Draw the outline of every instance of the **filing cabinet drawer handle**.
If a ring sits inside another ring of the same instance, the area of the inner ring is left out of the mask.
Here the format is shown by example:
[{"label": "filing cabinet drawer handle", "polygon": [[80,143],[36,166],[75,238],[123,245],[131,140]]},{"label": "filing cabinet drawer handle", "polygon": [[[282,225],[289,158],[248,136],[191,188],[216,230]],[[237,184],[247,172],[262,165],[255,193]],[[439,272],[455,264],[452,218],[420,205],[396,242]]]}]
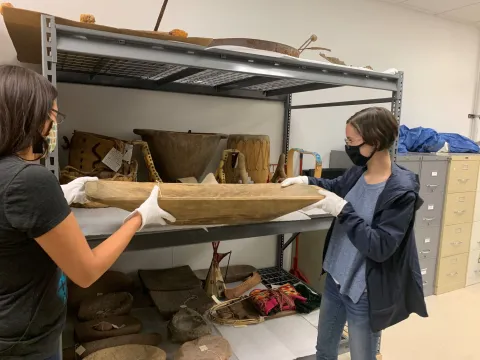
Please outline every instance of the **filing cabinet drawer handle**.
[{"label": "filing cabinet drawer handle", "polygon": [[457,181],[464,184],[468,182],[470,180],[467,178],[463,179],[457,179]]},{"label": "filing cabinet drawer handle", "polygon": [[425,250],[424,250],[419,253],[421,254],[428,254],[432,251],[429,249]]},{"label": "filing cabinet drawer handle", "polygon": [[458,272],[453,272],[446,275],[452,277],[454,276],[457,276],[458,274]]},{"label": "filing cabinet drawer handle", "polygon": [[435,191],[438,186],[439,185],[433,184],[427,184],[426,186],[433,192]]},{"label": "filing cabinet drawer handle", "polygon": [[423,286],[426,286],[428,283],[428,281],[423,281]]},{"label": "filing cabinet drawer handle", "polygon": [[453,212],[458,215],[463,215],[466,211],[467,210],[457,210]]},{"label": "filing cabinet drawer handle", "polygon": [[455,246],[461,245],[463,242],[464,241],[454,241],[456,242],[451,242],[452,245]]},{"label": "filing cabinet drawer handle", "polygon": [[431,218],[423,218],[423,221],[427,221],[428,222],[436,220],[435,219],[435,217]]}]

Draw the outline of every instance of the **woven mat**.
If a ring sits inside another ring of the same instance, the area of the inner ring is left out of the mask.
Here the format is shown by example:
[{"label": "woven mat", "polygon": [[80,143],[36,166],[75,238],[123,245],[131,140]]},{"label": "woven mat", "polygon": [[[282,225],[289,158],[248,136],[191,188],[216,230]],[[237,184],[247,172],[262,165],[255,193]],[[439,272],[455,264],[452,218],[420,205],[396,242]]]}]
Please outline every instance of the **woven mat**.
[{"label": "woven mat", "polygon": [[158,270],[139,270],[138,273],[141,280],[146,288],[151,291],[166,291],[187,290],[196,288],[200,288],[201,284],[199,280],[189,266],[183,266],[174,268]]},{"label": "woven mat", "polygon": [[[181,305],[186,304],[190,308],[196,311],[202,315],[215,304],[211,298],[206,294],[202,288],[199,287],[191,290],[169,291],[151,291],[150,294],[155,305],[158,309],[160,313],[165,319],[169,320],[175,313],[179,311]],[[188,301],[187,300],[193,297],[197,297]]]}]

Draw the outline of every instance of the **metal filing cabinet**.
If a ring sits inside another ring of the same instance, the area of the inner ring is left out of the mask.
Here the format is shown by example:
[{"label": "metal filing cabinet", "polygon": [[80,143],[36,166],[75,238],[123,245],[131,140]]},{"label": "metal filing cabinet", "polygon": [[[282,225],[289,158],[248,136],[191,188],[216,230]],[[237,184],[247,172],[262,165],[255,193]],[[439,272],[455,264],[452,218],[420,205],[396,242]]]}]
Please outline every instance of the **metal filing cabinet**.
[{"label": "metal filing cabinet", "polygon": [[425,296],[433,295],[435,286],[435,279],[437,268],[437,259],[439,251],[442,219],[444,204],[444,196],[448,165],[448,159],[444,157],[426,154],[414,155],[397,156],[397,164],[419,175],[420,185],[420,195],[424,202],[422,206],[417,212],[416,216],[415,231],[416,242],[419,258]]},{"label": "metal filing cabinet", "polygon": [[470,244],[469,253],[469,257],[467,269],[466,286],[468,286],[480,283],[480,169],[477,184],[475,206],[472,228],[472,234]]},{"label": "metal filing cabinet", "polygon": [[440,294],[459,289],[464,287],[468,278],[469,283],[475,283],[476,279],[480,279],[476,271],[480,270],[478,260],[475,260],[476,254],[470,250],[476,246],[472,243],[476,235],[472,235],[479,228],[473,226],[475,219],[476,205],[478,179],[480,160],[479,155],[451,155],[447,180],[445,202],[439,253],[439,262],[435,293]]}]

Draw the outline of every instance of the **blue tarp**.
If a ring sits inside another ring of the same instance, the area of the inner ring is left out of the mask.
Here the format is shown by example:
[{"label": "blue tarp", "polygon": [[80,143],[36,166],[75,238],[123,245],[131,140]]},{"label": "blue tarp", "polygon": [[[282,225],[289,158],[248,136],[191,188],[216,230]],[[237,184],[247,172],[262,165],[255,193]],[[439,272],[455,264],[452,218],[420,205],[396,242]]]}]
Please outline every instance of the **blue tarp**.
[{"label": "blue tarp", "polygon": [[462,135],[451,133],[439,133],[432,129],[420,127],[410,129],[403,124],[400,129],[398,153],[417,152],[422,153],[435,152],[439,151],[447,142],[449,146],[449,152],[454,153],[478,153],[480,149],[478,145],[470,139]]}]

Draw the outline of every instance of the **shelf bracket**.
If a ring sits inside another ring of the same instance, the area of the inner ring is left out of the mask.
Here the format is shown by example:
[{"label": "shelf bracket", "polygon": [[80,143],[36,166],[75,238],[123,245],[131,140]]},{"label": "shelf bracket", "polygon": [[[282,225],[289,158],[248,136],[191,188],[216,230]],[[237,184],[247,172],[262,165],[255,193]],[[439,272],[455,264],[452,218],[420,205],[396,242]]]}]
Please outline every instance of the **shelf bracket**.
[{"label": "shelf bracket", "polygon": [[293,242],[300,233],[301,232],[296,232],[298,233],[294,233],[283,245],[282,250],[285,251]]}]

